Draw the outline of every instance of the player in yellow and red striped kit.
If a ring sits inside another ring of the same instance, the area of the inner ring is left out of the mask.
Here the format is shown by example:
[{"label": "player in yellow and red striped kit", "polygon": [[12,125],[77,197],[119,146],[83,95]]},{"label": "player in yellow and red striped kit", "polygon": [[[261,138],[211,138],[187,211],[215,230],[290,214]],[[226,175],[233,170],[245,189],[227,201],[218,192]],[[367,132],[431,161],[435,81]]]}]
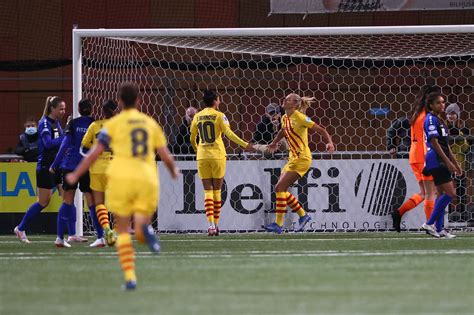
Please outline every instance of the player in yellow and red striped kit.
[{"label": "player in yellow and red striped kit", "polygon": [[308,145],[308,129],[312,131],[316,131],[322,134],[327,141],[326,150],[330,153],[334,152],[334,147],[331,137],[328,133],[325,128],[317,124],[305,115],[305,111],[315,98],[302,97],[291,92],[284,100],[283,105],[285,112],[281,120],[282,128],[272,142],[268,147],[270,151],[276,150],[278,144],[284,136],[288,144],[289,156],[289,160],[282,170],[281,175],[275,187],[276,195],[276,221],[264,227],[269,232],[281,233],[287,206],[291,208],[293,212],[297,213],[299,217],[298,225],[295,231],[302,231],[311,218],[301,206],[295,196],[288,192],[288,188],[308,171],[312,162],[312,157],[310,149]]}]

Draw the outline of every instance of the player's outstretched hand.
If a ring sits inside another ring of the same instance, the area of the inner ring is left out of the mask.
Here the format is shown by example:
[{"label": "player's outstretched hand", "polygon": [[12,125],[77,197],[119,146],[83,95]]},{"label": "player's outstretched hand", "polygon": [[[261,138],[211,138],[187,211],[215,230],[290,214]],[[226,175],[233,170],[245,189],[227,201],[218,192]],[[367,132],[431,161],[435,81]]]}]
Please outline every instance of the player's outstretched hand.
[{"label": "player's outstretched hand", "polygon": [[177,167],[176,166],[173,170],[172,174],[171,175],[173,179],[175,179],[179,176],[180,172],[180,169]]},{"label": "player's outstretched hand", "polygon": [[327,143],[326,146],[326,151],[330,153],[333,153],[335,150],[334,144],[331,142],[332,143]]},{"label": "player's outstretched hand", "polygon": [[271,143],[271,144],[267,146],[267,150],[269,153],[273,153],[277,150],[278,146],[278,143]]},{"label": "player's outstretched hand", "polygon": [[51,174],[55,174],[55,170],[52,166],[51,168],[50,166],[49,171]]},{"label": "player's outstretched hand", "polygon": [[78,176],[73,172],[68,174],[67,174],[65,178],[67,183],[70,185],[73,185],[77,183],[78,181]]},{"label": "player's outstretched hand", "polygon": [[455,163],[455,173],[457,176],[461,176],[463,172],[459,164],[457,163]]},{"label": "player's outstretched hand", "polygon": [[256,150],[254,146],[255,145],[253,145],[250,143],[246,146],[245,151],[251,152],[255,152]]}]

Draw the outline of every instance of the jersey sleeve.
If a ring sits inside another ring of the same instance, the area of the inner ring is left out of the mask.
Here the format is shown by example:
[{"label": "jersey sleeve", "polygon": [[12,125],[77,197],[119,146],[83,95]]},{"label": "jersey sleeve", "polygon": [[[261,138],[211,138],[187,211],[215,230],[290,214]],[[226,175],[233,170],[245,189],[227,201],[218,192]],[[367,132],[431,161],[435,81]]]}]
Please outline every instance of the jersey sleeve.
[{"label": "jersey sleeve", "polygon": [[228,120],[226,116],[224,114],[217,116],[217,123],[226,137],[233,142],[240,146],[244,148],[248,146],[248,143],[243,140],[239,137],[230,129],[230,125]]},{"label": "jersey sleeve", "polygon": [[302,115],[298,115],[298,119],[301,124],[302,125],[307,128],[312,128],[314,126],[315,122],[312,121],[311,118],[310,118],[304,114],[300,114]]},{"label": "jersey sleeve", "polygon": [[190,141],[193,148],[196,153],[197,153],[197,133],[198,135],[197,120],[196,115],[195,115],[191,123],[190,130]]},{"label": "jersey sleeve", "polygon": [[105,148],[109,150],[112,138],[113,137],[114,127],[113,121],[108,121],[108,122],[104,124],[103,128],[99,133],[97,138],[98,142],[102,144]]},{"label": "jersey sleeve", "polygon": [[92,146],[94,139],[95,135],[94,126],[95,128],[95,123],[92,123],[88,128],[82,140],[81,145],[85,148],[90,149]]},{"label": "jersey sleeve", "polygon": [[438,118],[434,116],[430,116],[426,118],[424,124],[424,128],[427,139],[427,141],[429,141],[433,138],[439,138],[440,136],[438,131],[439,123]]},{"label": "jersey sleeve", "polygon": [[155,148],[157,149],[168,146],[167,145],[167,141],[164,132],[162,128],[159,124],[154,121],[156,133],[156,141]]}]

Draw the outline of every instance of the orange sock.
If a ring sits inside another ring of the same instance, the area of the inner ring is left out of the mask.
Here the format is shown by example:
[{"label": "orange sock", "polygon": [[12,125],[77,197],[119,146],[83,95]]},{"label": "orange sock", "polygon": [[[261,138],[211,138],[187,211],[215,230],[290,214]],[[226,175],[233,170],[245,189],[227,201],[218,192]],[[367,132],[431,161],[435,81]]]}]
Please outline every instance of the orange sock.
[{"label": "orange sock", "polygon": [[104,228],[110,228],[110,226],[107,208],[102,204],[100,204],[96,206],[96,214],[99,222],[103,229]]},{"label": "orange sock", "polygon": [[430,217],[432,213],[434,208],[435,202],[434,200],[425,200],[424,203],[424,210],[427,221]]},{"label": "orange sock", "polygon": [[414,194],[406,201],[402,205],[399,209],[400,216],[402,216],[407,212],[411,210],[421,203],[424,200],[422,196],[418,194]]}]

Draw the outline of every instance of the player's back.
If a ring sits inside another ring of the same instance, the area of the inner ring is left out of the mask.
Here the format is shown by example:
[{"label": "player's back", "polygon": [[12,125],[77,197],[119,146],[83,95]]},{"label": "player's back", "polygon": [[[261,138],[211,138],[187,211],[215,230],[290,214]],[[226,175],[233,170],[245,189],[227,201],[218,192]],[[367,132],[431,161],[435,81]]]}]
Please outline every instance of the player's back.
[{"label": "player's back", "polygon": [[197,150],[197,159],[219,159],[226,158],[226,152],[222,137],[223,130],[222,126],[224,123],[228,123],[227,119],[223,113],[211,107],[207,107],[195,115],[193,123],[197,126],[199,138],[199,142]]},{"label": "player's back", "polygon": [[425,161],[426,145],[424,138],[424,123],[426,116],[426,112],[424,111],[420,113],[412,125],[410,130],[411,140],[411,144],[409,154],[409,164],[416,164],[421,163],[422,165]]},{"label": "player's back", "polygon": [[[97,139],[101,130],[103,129],[104,125],[108,120],[104,119],[95,121],[89,126],[85,135],[82,141],[82,145],[85,149],[89,149],[96,145],[98,141]],[[101,153],[97,160],[93,163],[89,170],[91,174],[104,174],[109,164],[113,157],[111,149],[108,149]]]},{"label": "player's back", "polygon": [[91,124],[93,122],[93,118],[86,116],[81,116],[70,121],[67,126],[65,132],[68,137],[70,137],[70,145],[62,162],[62,169],[69,170],[75,169],[82,159],[82,155],[80,153],[80,147],[85,134],[88,128]]},{"label": "player's back", "polygon": [[122,112],[105,123],[103,131],[100,137],[103,138],[102,134],[109,138],[110,147],[113,152],[114,156],[107,171],[109,178],[128,178],[139,179],[142,181],[157,182],[157,170],[155,158],[155,150],[166,145],[166,140],[161,128],[154,119],[140,112],[136,108],[122,110]]}]

